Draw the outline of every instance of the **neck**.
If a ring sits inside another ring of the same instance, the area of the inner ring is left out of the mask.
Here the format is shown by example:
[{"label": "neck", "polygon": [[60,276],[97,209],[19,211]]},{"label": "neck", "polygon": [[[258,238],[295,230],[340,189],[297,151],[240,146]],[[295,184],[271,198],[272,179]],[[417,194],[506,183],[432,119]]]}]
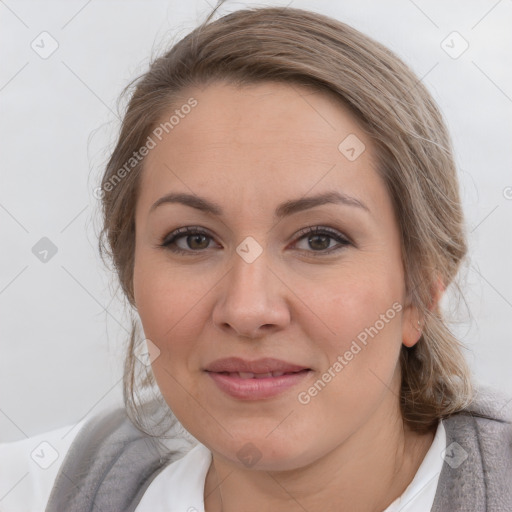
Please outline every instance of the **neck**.
[{"label": "neck", "polygon": [[302,510],[313,512],[328,510],[347,511],[381,512],[403,493],[413,478],[433,441],[434,433],[420,435],[404,427],[399,410],[391,416],[385,406],[379,409],[371,420],[327,454],[306,467],[276,472],[241,469],[215,454],[206,478],[204,495],[206,512],[233,512],[243,510],[249,512],[264,510],[279,510],[283,512]]}]

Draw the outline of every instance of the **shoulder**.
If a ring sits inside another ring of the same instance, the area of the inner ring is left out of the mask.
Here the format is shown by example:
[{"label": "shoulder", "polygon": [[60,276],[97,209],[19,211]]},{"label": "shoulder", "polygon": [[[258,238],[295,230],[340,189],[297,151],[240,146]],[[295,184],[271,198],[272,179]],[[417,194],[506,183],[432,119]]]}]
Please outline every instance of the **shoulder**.
[{"label": "shoulder", "polygon": [[[70,475],[85,484],[84,490],[100,483],[96,481],[97,475],[105,473],[107,481],[114,481],[119,472],[128,472],[140,476],[159,468],[172,455],[173,460],[187,452],[193,443],[193,438],[187,437],[186,432],[174,432],[175,436],[168,439],[158,440],[146,435],[135,427],[126,414],[124,407],[105,409],[73,425],[69,425],[18,441],[0,444],[0,495],[2,512],[18,512],[25,509],[34,512],[44,512],[52,496],[58,501],[70,491],[65,485]],[[60,502],[55,510],[68,510],[66,502]]]},{"label": "shoulder", "polygon": [[85,425],[85,419],[76,424],[69,425],[18,441],[5,443],[0,443],[0,491],[2,512],[25,510],[38,511],[44,510],[47,501],[54,481],[68,450],[80,429]]},{"label": "shoulder", "polygon": [[487,386],[478,385],[476,389],[475,397],[473,401],[464,412],[465,412],[497,421],[508,423],[512,423],[512,394],[507,394]]},{"label": "shoulder", "polygon": [[[137,428],[129,418],[124,408],[118,408],[107,413],[94,417],[83,427],[74,440],[58,473],[48,501],[47,511],[52,512],[89,510],[92,504],[99,509],[120,510],[133,510],[133,504],[137,502],[156,475],[168,464],[182,457],[190,448],[190,439],[185,436],[176,434],[176,428],[166,438],[150,436]],[[159,407],[154,404],[145,404],[146,409],[153,407]]]},{"label": "shoulder", "polygon": [[474,437],[479,443],[479,447],[483,455],[489,452],[490,446],[482,445],[492,438],[494,446],[498,446],[504,455],[510,455],[512,448],[512,397],[488,387],[480,386],[476,388],[475,398],[467,408],[443,420],[444,425],[450,432],[450,437],[461,439]]},{"label": "shoulder", "polygon": [[510,485],[512,478],[512,398],[490,388],[479,386],[473,401],[467,408],[442,420],[446,433],[446,447],[441,455],[444,460],[443,468],[440,476],[434,511],[449,510],[455,511],[464,510],[478,510],[497,511],[512,510],[512,492]]}]

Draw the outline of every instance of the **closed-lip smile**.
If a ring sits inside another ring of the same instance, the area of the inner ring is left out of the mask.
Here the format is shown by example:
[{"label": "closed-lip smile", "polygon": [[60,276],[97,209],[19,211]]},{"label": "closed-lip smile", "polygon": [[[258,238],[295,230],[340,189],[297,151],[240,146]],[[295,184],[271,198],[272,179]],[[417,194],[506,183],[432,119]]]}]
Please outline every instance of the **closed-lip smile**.
[{"label": "closed-lip smile", "polygon": [[299,382],[303,380],[305,376],[310,374],[311,370],[309,367],[273,358],[263,358],[252,361],[237,357],[230,357],[216,360],[209,364],[204,369],[221,390],[232,397],[245,400],[255,400],[273,397],[294,386]]}]

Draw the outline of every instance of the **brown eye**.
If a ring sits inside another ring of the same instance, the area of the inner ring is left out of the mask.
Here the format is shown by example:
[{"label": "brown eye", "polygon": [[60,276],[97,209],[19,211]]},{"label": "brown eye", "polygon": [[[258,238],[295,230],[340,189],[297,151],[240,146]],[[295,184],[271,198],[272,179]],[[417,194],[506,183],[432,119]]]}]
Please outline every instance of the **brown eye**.
[{"label": "brown eye", "polygon": [[313,235],[308,237],[308,242],[311,248],[315,250],[324,250],[329,248],[330,242],[332,238],[330,236],[326,235]]},{"label": "brown eye", "polygon": [[193,235],[189,235],[185,237],[180,237],[185,239],[187,244],[190,249],[206,249],[209,244],[209,240],[207,236],[202,234],[197,234]]},{"label": "brown eye", "polygon": [[210,235],[200,228],[190,227],[184,227],[176,230],[164,238],[164,239],[159,245],[164,248],[176,253],[185,254],[190,254],[202,252],[210,248],[210,242],[214,241]]},{"label": "brown eye", "polygon": [[[342,249],[352,243],[349,240],[339,232],[330,228],[317,226],[315,227],[309,227],[300,231],[298,240],[295,245],[300,250],[306,251],[318,255],[330,254],[332,252]],[[301,247],[297,245],[305,240],[305,246]]]}]

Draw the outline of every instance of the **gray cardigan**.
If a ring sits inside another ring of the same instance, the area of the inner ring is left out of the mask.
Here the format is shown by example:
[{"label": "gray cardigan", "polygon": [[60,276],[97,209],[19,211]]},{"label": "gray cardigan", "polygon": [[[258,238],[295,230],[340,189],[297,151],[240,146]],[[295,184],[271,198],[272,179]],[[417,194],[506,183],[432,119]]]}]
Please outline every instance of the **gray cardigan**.
[{"label": "gray cardigan", "polygon": [[[98,415],[85,424],[73,442],[58,473],[45,512],[134,512],[148,486],[164,467],[183,456],[183,452],[171,451],[160,441],[140,432],[129,420],[124,409],[120,408],[107,414]],[[444,420],[447,439],[447,447],[433,506],[430,512],[512,512],[512,401],[481,387],[471,407]]]}]

